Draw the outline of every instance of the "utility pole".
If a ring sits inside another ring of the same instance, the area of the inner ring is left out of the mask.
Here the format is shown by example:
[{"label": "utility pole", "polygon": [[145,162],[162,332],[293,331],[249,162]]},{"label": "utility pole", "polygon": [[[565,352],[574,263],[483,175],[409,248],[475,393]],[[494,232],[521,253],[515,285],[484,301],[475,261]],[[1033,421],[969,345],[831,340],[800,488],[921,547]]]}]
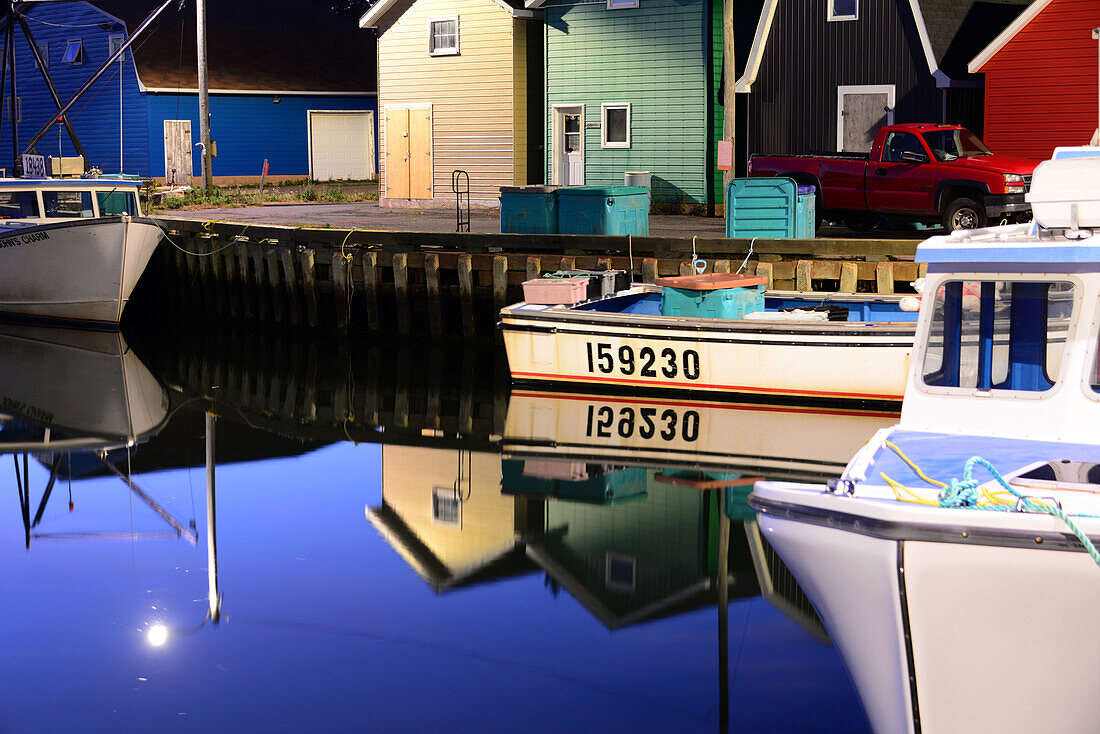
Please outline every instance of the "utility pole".
[{"label": "utility pole", "polygon": [[206,26],[205,0],[196,0],[197,53],[198,75],[200,143],[202,159],[203,185],[205,194],[209,196],[213,194],[212,166],[212,155],[207,67]]},{"label": "utility pole", "polygon": [[730,169],[723,172],[723,204],[731,180],[735,175],[736,156],[735,137],[735,91],[737,75],[734,51],[734,0],[723,0],[723,67],[725,71],[724,96],[723,139],[729,142],[731,149],[731,164]]}]

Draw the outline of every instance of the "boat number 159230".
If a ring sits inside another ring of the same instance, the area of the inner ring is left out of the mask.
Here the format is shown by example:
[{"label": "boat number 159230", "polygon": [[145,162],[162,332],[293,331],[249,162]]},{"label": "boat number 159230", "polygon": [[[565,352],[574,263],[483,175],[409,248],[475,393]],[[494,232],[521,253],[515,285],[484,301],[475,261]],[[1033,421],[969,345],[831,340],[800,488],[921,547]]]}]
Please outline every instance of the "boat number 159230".
[{"label": "boat number 159230", "polygon": [[668,347],[659,350],[647,346],[640,348],[636,355],[633,347],[626,345],[614,349],[611,344],[587,342],[587,365],[590,373],[610,374],[616,371],[628,376],[637,374],[642,377],[663,377],[673,379],[681,375],[687,380],[697,380],[700,376],[700,359],[697,351],[689,349],[681,351]]}]

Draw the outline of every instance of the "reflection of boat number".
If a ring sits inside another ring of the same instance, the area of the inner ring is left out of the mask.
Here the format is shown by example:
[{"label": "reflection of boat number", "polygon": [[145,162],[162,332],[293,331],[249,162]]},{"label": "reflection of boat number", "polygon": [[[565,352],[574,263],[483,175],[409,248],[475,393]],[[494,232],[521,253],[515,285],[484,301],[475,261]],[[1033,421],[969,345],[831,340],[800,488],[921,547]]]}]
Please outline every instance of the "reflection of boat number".
[{"label": "reflection of boat number", "polygon": [[687,410],[681,415],[671,408],[660,411],[656,408],[648,407],[639,408],[621,407],[617,414],[613,407],[588,405],[587,437],[610,438],[613,434],[613,428],[619,437],[626,439],[631,438],[636,434],[643,439],[650,439],[657,436],[666,441],[673,441],[678,437],[687,442],[695,442],[699,437],[700,415],[694,410]]},{"label": "reflection of boat number", "polygon": [[682,369],[683,377],[690,380],[698,380],[700,375],[700,361],[698,353],[694,350],[685,350],[680,354],[669,346],[658,352],[653,348],[647,346],[640,349],[636,359],[633,347],[624,344],[615,351],[610,343],[587,343],[588,371],[609,374],[617,370],[624,375],[632,375],[637,374],[642,377],[658,377],[659,374],[670,379],[676,378]]}]

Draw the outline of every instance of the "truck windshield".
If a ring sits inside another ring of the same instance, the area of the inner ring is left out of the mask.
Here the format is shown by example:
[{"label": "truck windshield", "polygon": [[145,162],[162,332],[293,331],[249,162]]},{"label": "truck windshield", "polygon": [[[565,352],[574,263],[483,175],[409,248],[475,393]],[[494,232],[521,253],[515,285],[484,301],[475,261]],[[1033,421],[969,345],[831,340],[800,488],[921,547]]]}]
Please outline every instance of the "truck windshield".
[{"label": "truck windshield", "polygon": [[923,137],[937,160],[946,161],[977,156],[992,155],[992,153],[977,136],[965,129],[957,128],[952,129],[932,131],[923,133]]}]

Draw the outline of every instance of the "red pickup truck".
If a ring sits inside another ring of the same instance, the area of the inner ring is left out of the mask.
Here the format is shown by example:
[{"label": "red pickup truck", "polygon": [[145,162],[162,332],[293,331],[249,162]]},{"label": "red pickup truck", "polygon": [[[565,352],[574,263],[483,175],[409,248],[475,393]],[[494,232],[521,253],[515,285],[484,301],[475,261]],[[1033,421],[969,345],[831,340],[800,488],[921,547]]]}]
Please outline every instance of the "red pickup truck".
[{"label": "red pickup truck", "polygon": [[988,222],[1026,220],[1030,215],[1030,206],[1024,199],[1037,161],[993,154],[978,137],[965,128],[955,125],[933,124],[895,124],[880,128],[869,154],[843,153],[820,156],[806,155],[789,156],[751,155],[747,170],[750,176],[789,177],[799,184],[816,186],[816,212],[818,219],[841,220],[854,229],[870,229],[880,216],[929,224],[939,222],[949,231],[984,227]]}]

